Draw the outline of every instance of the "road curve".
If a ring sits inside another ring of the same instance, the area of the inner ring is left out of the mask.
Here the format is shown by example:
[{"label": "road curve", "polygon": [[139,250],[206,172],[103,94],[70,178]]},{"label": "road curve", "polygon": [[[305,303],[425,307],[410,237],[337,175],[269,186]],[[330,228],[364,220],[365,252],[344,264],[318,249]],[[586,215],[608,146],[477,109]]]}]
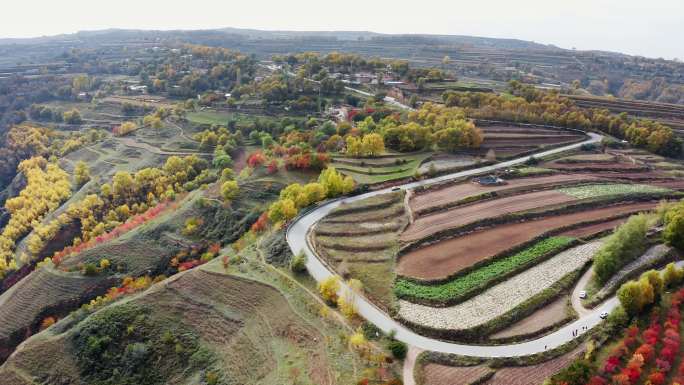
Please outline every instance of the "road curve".
[{"label": "road curve", "polygon": [[[387,333],[395,330],[397,339],[420,349],[439,352],[482,357],[513,357],[533,354],[557,347],[573,339],[574,330],[581,335],[601,322],[600,314],[612,310],[618,303],[616,298],[609,299],[600,306],[588,312],[577,320],[554,332],[532,341],[517,344],[488,346],[459,344],[422,336],[411,330],[392,318],[361,295],[353,296],[358,310],[358,314]],[[541,157],[555,154],[577,148],[585,144],[598,143],[603,136],[593,133],[588,133],[590,138],[586,141],[544,151],[531,155],[491,165],[406,184],[396,187],[379,190],[360,195],[337,200],[323,204],[294,220],[287,229],[286,239],[294,255],[304,251],[307,257],[307,269],[314,279],[319,282],[328,277],[336,275],[326,263],[316,255],[308,239],[312,227],[340,204],[352,202],[387,193],[397,189],[407,190],[426,185],[495,171],[524,163],[532,156]],[[351,289],[345,284],[341,284],[340,295]]]}]

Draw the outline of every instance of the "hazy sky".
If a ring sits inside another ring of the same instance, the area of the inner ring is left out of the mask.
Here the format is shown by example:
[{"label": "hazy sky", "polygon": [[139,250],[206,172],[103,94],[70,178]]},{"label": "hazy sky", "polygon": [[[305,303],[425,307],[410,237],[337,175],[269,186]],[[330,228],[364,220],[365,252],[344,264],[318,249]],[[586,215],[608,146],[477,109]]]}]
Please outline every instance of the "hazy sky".
[{"label": "hazy sky", "polygon": [[552,44],[566,48],[610,50],[646,56],[684,59],[684,0],[424,0],[415,1],[329,0],[184,0],[3,0],[0,19],[0,37],[29,37],[107,28],[168,29],[203,29],[223,27],[237,27],[276,30],[365,30],[388,33],[420,33],[453,34],[513,38]]}]

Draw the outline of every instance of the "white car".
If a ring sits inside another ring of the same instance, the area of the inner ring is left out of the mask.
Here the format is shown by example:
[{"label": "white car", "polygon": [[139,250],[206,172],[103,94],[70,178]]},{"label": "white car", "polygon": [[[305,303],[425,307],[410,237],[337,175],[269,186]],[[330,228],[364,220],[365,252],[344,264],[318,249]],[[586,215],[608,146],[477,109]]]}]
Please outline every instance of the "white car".
[{"label": "white car", "polygon": [[580,291],[579,294],[579,298],[582,299],[586,299],[587,297],[587,292],[585,291]]},{"label": "white car", "polygon": [[601,319],[606,319],[608,316],[608,312],[605,312],[605,311],[601,313],[600,316]]}]

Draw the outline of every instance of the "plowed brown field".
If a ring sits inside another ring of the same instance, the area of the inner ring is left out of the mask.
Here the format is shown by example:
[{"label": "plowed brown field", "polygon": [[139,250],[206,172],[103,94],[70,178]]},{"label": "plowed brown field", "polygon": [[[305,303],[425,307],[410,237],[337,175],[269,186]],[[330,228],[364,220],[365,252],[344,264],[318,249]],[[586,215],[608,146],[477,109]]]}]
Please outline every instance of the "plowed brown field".
[{"label": "plowed brown field", "polygon": [[567,318],[567,311],[566,309],[568,298],[567,296],[562,296],[536,311],[530,315],[511,325],[505,329],[490,336],[490,338],[497,339],[529,334],[534,333],[549,327]]},{"label": "plowed brown field", "polygon": [[527,210],[575,201],[575,197],[553,190],[542,191],[505,197],[499,199],[487,200],[480,203],[475,203],[430,215],[421,217],[411,224],[401,236],[401,241],[412,241],[424,238],[439,231],[461,226],[484,219]]},{"label": "plowed brown field", "polygon": [[584,345],[581,346],[566,354],[543,363],[535,365],[518,367],[508,367],[499,369],[490,380],[484,383],[487,385],[538,385],[543,383],[545,379],[557,373],[584,352]]},{"label": "plowed brown field", "polygon": [[430,363],[424,366],[424,370],[425,380],[424,385],[467,385],[472,383],[479,379],[491,371],[488,367],[483,365],[466,367],[458,367],[448,366],[434,363]]},{"label": "plowed brown field", "polygon": [[590,175],[576,174],[560,174],[554,175],[529,178],[521,178],[508,180],[506,185],[485,187],[475,183],[466,182],[435,190],[417,195],[410,201],[411,207],[414,212],[429,208],[443,205],[453,201],[461,200],[468,197],[490,192],[502,191],[527,187],[536,187],[558,185],[566,184],[571,182],[594,181],[598,179]]},{"label": "plowed brown field", "polygon": [[578,238],[584,238],[589,237],[607,230],[616,228],[616,227],[625,222],[627,219],[627,217],[613,220],[585,226],[575,229],[564,232],[559,235],[568,236]]},{"label": "plowed brown field", "polygon": [[613,206],[569,214],[552,216],[526,222],[509,224],[471,233],[465,236],[446,240],[409,252],[400,258],[397,267],[397,273],[404,276],[427,280],[442,279],[447,277],[462,269],[480,261],[494,256],[523,243],[527,242],[549,231],[576,223],[601,219],[617,215],[649,210],[657,206],[657,201]]},{"label": "plowed brown field", "polygon": [[583,170],[610,171],[619,170],[623,171],[634,170],[644,170],[644,166],[628,163],[616,162],[612,163],[602,162],[589,163],[591,162],[581,163],[567,163],[552,162],[544,164],[544,167],[562,170]]}]

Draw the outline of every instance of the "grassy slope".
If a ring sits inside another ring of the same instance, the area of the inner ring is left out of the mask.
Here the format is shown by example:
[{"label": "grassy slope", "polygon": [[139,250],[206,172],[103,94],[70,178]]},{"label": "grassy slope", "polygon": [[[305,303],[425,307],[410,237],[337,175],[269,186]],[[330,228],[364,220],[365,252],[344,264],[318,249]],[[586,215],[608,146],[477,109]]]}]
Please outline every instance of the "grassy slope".
[{"label": "grassy slope", "polygon": [[[332,321],[322,320],[318,314],[317,303],[300,289],[260,266],[248,256],[240,266],[232,265],[226,270],[219,260],[173,277],[143,292],[108,306],[82,320],[67,318],[52,328],[29,339],[0,369],[0,377],[17,379],[10,384],[29,384],[20,380],[24,373],[48,377],[57,375],[71,383],[128,383],[144,375],[149,384],[201,384],[209,371],[218,374],[220,384],[289,384],[296,375],[299,384],[345,384],[349,378],[357,378],[362,363],[357,355],[349,352],[345,343],[337,337],[349,331]],[[93,365],[86,360],[94,354],[88,347],[88,335],[102,336],[102,325],[115,325],[118,319],[124,320],[120,333],[106,346],[110,355],[102,371],[92,371]],[[154,365],[128,367],[129,370],[107,380],[117,366],[124,368],[130,359],[127,355],[134,343],[144,343],[151,353],[144,361]],[[139,313],[134,317],[125,315],[134,311]],[[173,341],[168,342],[167,334],[173,335]],[[182,352],[178,354],[177,344],[182,345]]]}]

